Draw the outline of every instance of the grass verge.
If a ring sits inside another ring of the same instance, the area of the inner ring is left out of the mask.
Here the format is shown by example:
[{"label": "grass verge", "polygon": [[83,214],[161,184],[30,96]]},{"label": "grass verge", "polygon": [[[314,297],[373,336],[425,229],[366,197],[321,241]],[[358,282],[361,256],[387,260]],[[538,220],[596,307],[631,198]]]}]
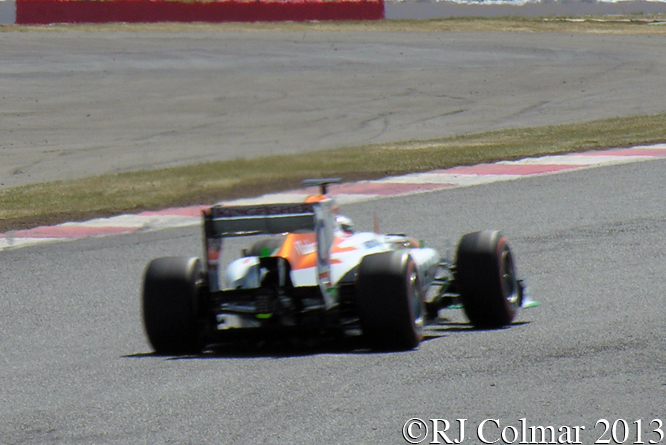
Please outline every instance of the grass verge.
[{"label": "grass verge", "polygon": [[0,190],[0,232],[62,222],[183,205],[204,204],[299,187],[301,180],[305,178],[339,176],[345,180],[372,179],[393,175],[550,154],[559,154],[596,149],[666,142],[666,114],[607,119],[564,125],[504,130],[436,139],[347,147],[332,150],[248,159],[241,159],[153,170],[110,174],[73,180],[35,184]]}]

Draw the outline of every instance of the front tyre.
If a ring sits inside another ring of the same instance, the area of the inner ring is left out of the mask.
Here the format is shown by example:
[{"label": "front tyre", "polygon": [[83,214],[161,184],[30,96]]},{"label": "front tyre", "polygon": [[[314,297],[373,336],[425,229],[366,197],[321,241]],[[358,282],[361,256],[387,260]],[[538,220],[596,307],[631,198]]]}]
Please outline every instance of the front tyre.
[{"label": "front tyre", "polygon": [[202,267],[199,258],[179,257],[167,257],[152,260],[145,270],[142,297],[144,327],[148,338],[156,353],[174,355],[199,353],[203,345],[201,339],[203,330],[198,320],[199,306],[199,296],[203,280]]},{"label": "front tyre", "polygon": [[363,258],[359,267],[356,285],[356,298],[363,335],[373,350],[409,350],[415,348],[422,339],[425,307],[422,290],[414,261],[406,250],[401,250],[370,255]]},{"label": "front tyre", "polygon": [[516,273],[512,255],[506,239],[497,231],[482,231],[464,235],[459,243],[456,258],[455,278],[463,305],[464,310],[470,322],[477,328],[497,328],[510,324],[514,318],[520,304],[521,292]]}]

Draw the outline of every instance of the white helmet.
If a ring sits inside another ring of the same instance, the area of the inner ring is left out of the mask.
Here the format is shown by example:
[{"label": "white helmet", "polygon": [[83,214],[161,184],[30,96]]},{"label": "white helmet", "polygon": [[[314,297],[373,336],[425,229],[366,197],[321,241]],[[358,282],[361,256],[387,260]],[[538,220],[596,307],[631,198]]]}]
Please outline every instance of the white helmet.
[{"label": "white helmet", "polygon": [[344,232],[351,233],[355,232],[354,231],[354,224],[352,220],[348,217],[343,215],[337,215],[336,217],[336,221]]}]

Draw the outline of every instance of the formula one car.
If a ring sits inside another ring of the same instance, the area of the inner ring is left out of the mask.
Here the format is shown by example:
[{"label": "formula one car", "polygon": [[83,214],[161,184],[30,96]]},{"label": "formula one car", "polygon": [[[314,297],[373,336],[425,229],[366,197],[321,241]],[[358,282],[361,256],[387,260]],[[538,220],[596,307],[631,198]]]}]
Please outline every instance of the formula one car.
[{"label": "formula one car", "polygon": [[[304,203],[239,206],[216,205],[204,212],[205,258],[173,257],[153,259],[145,270],[142,295],[144,328],[152,346],[158,354],[196,354],[216,345],[242,341],[266,341],[286,335],[299,335],[307,337],[360,338],[366,347],[375,350],[407,350],[415,348],[422,339],[424,326],[436,320],[440,309],[461,305],[471,324],[479,328],[497,328],[510,324],[525,298],[523,282],[517,278],[513,256],[506,239],[498,231],[484,231],[467,234],[460,240],[454,262],[445,259],[436,251],[403,234],[384,235],[371,232],[355,232],[351,220],[338,214],[334,199],[326,194],[327,185],[338,179],[305,180],[304,185],[320,187],[320,194],[310,196]],[[228,237],[271,235],[258,241],[225,268],[221,264],[223,241]]]}]

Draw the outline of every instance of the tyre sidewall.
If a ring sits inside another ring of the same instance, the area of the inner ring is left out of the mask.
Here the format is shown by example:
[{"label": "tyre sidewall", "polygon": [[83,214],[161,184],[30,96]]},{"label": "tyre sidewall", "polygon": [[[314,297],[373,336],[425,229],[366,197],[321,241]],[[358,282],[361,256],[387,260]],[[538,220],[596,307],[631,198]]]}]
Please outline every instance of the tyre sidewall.
[{"label": "tyre sidewall", "polygon": [[513,292],[517,292],[517,287],[515,267],[510,249],[506,240],[498,231],[484,231],[467,234],[461,239],[456,258],[456,281],[466,315],[472,324],[479,328],[495,328],[504,326],[511,323],[517,313],[517,305],[508,301]]},{"label": "tyre sidewall", "polygon": [[414,260],[410,257],[407,250],[376,254],[365,257],[360,265],[356,283],[357,305],[364,335],[373,349],[386,350],[406,350],[415,348],[422,339],[424,308],[423,296]]},{"label": "tyre sidewall", "polygon": [[200,287],[202,272],[201,262],[198,258],[180,257],[169,257],[155,259],[149,263],[144,274],[143,292],[142,299],[144,327],[149,341],[157,353],[171,354],[190,353],[197,352],[201,345],[200,338],[200,329],[198,321]]}]

